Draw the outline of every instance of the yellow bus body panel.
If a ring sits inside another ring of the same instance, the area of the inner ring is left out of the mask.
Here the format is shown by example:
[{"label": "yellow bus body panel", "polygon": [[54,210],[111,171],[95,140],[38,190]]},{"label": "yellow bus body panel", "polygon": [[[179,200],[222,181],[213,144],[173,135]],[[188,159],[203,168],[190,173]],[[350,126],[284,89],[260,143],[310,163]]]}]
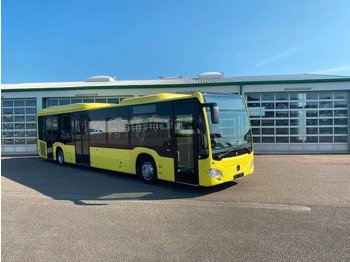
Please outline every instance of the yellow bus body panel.
[{"label": "yellow bus body panel", "polygon": [[37,146],[38,144],[38,155],[42,157],[47,159],[47,142],[43,141],[38,139],[37,142],[38,140]]},{"label": "yellow bus body panel", "polygon": [[76,162],[75,146],[73,145],[65,145],[65,162],[75,164]]},{"label": "yellow bus body panel", "polygon": [[55,142],[53,146],[53,157],[56,162],[57,158],[56,155],[57,149],[59,146],[62,150],[64,155],[64,162],[67,163],[75,164],[76,163],[75,150],[75,146],[73,145],[66,145],[60,142]]},{"label": "yellow bus body panel", "polygon": [[[175,182],[174,159],[160,156],[154,150],[138,147],[132,150],[94,147],[90,147],[90,163],[92,167],[131,174],[136,174],[136,165],[137,157],[142,154],[150,155],[155,161],[157,168],[157,173],[158,179],[173,182]],[[245,176],[252,174],[254,171],[254,166],[253,162],[254,154],[253,152],[250,154],[246,154],[229,158],[225,158],[219,161],[206,159],[199,160],[198,164],[199,180],[199,186],[208,187],[232,181],[234,181],[234,176],[241,174]],[[75,151],[75,145],[65,145],[57,141],[53,146],[53,157],[56,161],[56,152],[58,147],[62,148],[64,155],[64,159],[66,163],[76,164]],[[221,171],[223,176],[219,178],[213,178],[206,172],[210,169],[216,169]],[[42,157],[47,158],[47,155],[43,155],[39,149],[39,153]],[[38,142],[43,143],[46,147],[46,142],[42,141]],[[238,165],[241,167],[237,170]]]},{"label": "yellow bus body panel", "polygon": [[[220,184],[231,181],[234,181],[234,176],[241,174],[245,176],[252,174],[254,171],[254,161],[253,163],[254,156],[253,152],[250,154],[246,154],[238,156],[228,158],[224,158],[219,161],[214,160],[210,161],[207,159],[199,160],[199,186],[211,186]],[[213,178],[206,172],[210,169],[216,169],[222,172],[223,176],[219,178]],[[239,170],[236,169],[239,164]]]},{"label": "yellow bus body panel", "polygon": [[163,180],[175,182],[174,167],[174,161],[172,158],[162,157],[157,154],[156,151],[147,148],[137,147],[132,150],[124,149],[101,148],[99,147],[90,147],[90,162],[92,167],[131,174],[136,175],[136,165],[137,157],[142,154],[146,154],[151,156],[154,160],[157,167],[157,173],[158,179]]}]

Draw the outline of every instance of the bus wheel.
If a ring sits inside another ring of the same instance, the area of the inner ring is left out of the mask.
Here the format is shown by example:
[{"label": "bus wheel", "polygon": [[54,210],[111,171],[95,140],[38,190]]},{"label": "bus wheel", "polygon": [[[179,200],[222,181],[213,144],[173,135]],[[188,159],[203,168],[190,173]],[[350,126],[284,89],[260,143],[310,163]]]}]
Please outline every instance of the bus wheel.
[{"label": "bus wheel", "polygon": [[63,164],[64,166],[64,154],[62,150],[63,149],[58,148],[60,149],[57,149],[57,153],[56,155],[58,164],[62,166]]},{"label": "bus wheel", "polygon": [[150,157],[143,157],[139,163],[139,167],[138,169],[141,176],[141,177],[145,183],[153,184],[156,183],[157,179],[157,171],[156,166],[154,160]]}]

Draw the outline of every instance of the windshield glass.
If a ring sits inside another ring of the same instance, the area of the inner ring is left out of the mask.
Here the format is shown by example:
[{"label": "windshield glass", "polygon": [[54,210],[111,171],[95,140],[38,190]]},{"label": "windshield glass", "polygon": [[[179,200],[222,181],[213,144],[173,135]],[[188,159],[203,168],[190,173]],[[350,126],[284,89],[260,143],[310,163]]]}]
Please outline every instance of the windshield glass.
[{"label": "windshield glass", "polygon": [[205,95],[204,98],[206,103],[217,103],[219,108],[219,124],[212,124],[209,107],[207,109],[207,113],[209,124],[209,130],[213,155],[218,154],[219,159],[225,156],[233,156],[229,153],[235,154],[241,150],[240,154],[250,152],[252,151],[252,147],[250,125],[245,103],[242,97],[238,96]]}]

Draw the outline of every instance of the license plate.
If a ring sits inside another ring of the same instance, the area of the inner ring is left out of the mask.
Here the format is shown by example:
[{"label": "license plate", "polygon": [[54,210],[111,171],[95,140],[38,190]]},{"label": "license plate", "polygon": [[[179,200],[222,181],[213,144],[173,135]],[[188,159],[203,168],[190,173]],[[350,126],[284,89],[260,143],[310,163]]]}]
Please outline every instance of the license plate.
[{"label": "license plate", "polygon": [[233,180],[236,180],[244,176],[244,173],[240,173],[242,174],[238,174],[233,177]]}]

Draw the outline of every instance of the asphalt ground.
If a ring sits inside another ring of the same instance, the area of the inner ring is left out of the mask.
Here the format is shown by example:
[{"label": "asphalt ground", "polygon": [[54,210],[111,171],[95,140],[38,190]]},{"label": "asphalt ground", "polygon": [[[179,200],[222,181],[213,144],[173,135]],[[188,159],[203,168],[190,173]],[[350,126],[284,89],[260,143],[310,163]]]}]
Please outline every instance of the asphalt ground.
[{"label": "asphalt ground", "polygon": [[62,167],[53,162],[36,157],[24,157],[2,158],[1,205],[2,261],[350,261],[350,155],[260,155],[255,158],[255,173],[238,181],[211,188],[199,188],[164,182],[153,185],[145,184],[134,176],[72,165]]}]

